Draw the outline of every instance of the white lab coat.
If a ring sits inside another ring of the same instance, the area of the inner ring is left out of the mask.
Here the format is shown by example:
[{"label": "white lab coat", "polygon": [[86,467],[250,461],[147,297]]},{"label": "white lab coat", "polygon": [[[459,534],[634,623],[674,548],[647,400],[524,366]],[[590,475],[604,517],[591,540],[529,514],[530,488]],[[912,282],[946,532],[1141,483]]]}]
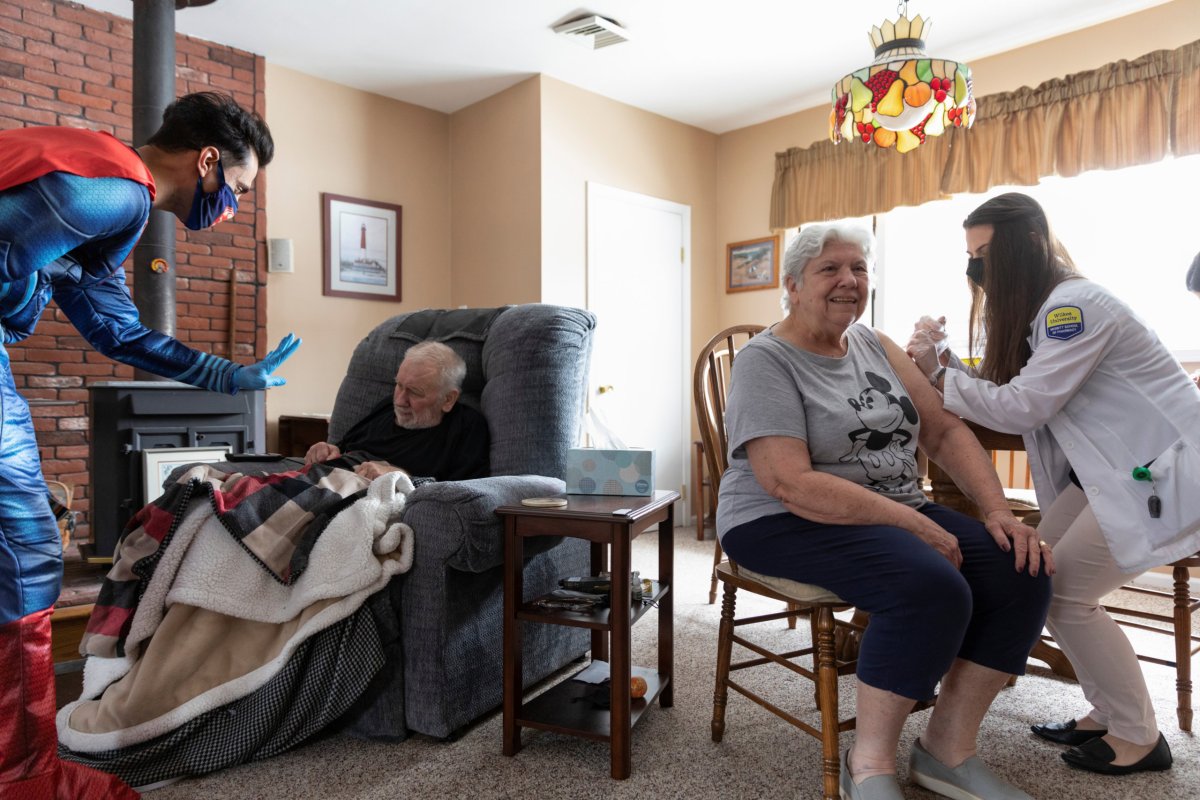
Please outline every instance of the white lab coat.
[{"label": "white lab coat", "polygon": [[[1115,561],[1122,571],[1135,573],[1200,551],[1200,391],[1152,331],[1122,301],[1092,281],[1073,279],[1059,284],[1039,310],[1030,329],[1031,359],[1015,378],[1003,387],[954,369],[945,373],[944,406],[957,415],[998,431],[1023,434],[1039,505],[1046,509],[1069,483],[1068,472],[1073,466]],[[1132,468],[1151,462],[1154,484],[1132,480]],[[1146,503],[1153,492],[1161,499],[1161,517],[1152,519]]]}]

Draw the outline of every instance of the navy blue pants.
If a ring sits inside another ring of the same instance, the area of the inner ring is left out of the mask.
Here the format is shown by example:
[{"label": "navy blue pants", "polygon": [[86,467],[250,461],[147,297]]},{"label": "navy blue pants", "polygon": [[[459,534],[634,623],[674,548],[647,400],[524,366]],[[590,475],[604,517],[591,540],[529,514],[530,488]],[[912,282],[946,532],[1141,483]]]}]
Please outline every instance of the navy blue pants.
[{"label": "navy blue pants", "polygon": [[1023,674],[1025,662],[1044,625],[1051,596],[1051,580],[1043,571],[1036,577],[1015,570],[1013,552],[1004,553],[978,520],[930,502],[918,510],[957,538],[964,559],[960,570],[910,532],[887,525],[830,525],[812,522],[789,513],[767,516],[728,530],[720,541],[732,560],[756,572],[821,586],[871,615],[860,649],[856,676],[867,685],[916,700],[928,700],[956,657],[1010,674]]}]

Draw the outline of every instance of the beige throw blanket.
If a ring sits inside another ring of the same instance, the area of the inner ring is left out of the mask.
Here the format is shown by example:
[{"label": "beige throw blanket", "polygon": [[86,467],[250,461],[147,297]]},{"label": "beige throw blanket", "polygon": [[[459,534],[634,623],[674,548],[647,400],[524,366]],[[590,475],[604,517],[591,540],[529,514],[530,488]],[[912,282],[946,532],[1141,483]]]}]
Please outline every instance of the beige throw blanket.
[{"label": "beige throw blanket", "polygon": [[[142,743],[170,731],[204,713],[251,694],[279,672],[297,646],[318,631],[349,616],[393,577],[412,566],[413,531],[399,519],[412,484],[403,473],[389,473],[370,483],[367,494],[334,517],[312,547],[307,569],[288,586],[258,565],[220,523],[208,502],[192,503],[167,545],[134,615],[124,649],[126,656],[88,657],[81,699],[62,708],[57,717],[60,743],[78,752],[101,752]],[[197,477],[208,477],[200,465]]]}]

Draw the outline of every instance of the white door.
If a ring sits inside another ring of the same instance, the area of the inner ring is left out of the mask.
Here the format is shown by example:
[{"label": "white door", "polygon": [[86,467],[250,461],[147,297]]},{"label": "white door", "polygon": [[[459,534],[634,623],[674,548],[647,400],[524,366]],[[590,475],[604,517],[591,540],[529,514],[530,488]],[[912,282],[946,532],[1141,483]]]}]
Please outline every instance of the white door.
[{"label": "white door", "polygon": [[[690,341],[690,206],[600,185],[587,183],[587,308],[597,315],[588,403],[599,409],[625,445],[655,449],[655,488],[679,491],[684,498],[688,461],[690,369],[686,343]],[[683,507],[676,519],[688,519],[688,511]]]}]

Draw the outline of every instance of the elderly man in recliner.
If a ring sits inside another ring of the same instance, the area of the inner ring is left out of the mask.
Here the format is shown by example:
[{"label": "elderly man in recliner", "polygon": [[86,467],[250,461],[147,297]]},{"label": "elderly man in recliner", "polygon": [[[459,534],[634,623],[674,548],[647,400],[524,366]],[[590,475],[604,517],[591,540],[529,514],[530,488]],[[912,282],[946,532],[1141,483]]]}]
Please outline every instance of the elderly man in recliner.
[{"label": "elderly man in recliner", "polygon": [[325,462],[354,455],[369,459],[348,458],[346,466],[365,478],[373,479],[386,472],[405,471],[417,486],[429,480],[448,481],[487,477],[489,471],[489,433],[486,419],[476,410],[458,402],[466,370],[465,362],[449,347],[437,342],[423,342],[408,349],[396,375],[393,396],[351,427],[338,443],[322,442],[313,445],[306,453],[305,463]]}]

